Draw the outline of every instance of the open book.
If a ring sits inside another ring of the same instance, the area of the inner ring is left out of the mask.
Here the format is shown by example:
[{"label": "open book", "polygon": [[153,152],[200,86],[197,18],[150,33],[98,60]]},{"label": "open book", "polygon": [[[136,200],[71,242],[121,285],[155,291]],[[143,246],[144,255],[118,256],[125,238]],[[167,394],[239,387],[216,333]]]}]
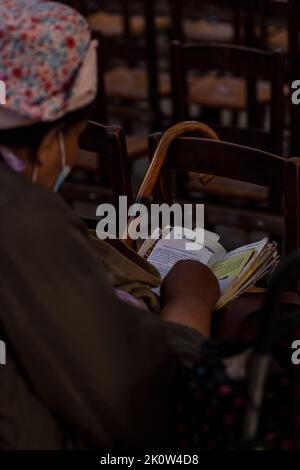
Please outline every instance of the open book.
[{"label": "open book", "polygon": [[160,273],[163,279],[178,261],[190,259],[197,260],[210,267],[219,281],[221,296],[216,308],[220,309],[230,302],[234,300],[249,288],[254,286],[256,282],[266,274],[273,271],[279,261],[279,257],[275,243],[270,243],[267,237],[258,242],[244,246],[227,253],[223,247],[219,242],[220,236],[211,232],[205,231],[203,245],[199,245],[199,249],[190,251],[186,249],[187,241],[196,240],[195,232],[187,230],[185,230],[185,237],[179,240],[174,238],[174,232],[177,228],[171,229],[168,227],[161,233],[161,238],[157,240],[151,239],[146,241],[139,250],[139,254],[155,266]]}]

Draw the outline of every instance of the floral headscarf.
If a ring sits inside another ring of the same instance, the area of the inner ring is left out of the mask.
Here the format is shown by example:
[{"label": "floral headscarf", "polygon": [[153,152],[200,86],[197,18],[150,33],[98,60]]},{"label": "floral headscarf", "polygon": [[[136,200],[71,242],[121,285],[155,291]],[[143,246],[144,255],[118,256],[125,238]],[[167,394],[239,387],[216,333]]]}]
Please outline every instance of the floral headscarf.
[{"label": "floral headscarf", "polygon": [[90,30],[85,19],[70,7],[54,2],[39,0],[0,0],[0,79],[6,84],[6,105],[0,105],[0,129],[9,129],[44,121],[55,121],[67,113],[87,105],[92,102],[95,97],[97,89],[96,50],[95,42],[91,40]]}]

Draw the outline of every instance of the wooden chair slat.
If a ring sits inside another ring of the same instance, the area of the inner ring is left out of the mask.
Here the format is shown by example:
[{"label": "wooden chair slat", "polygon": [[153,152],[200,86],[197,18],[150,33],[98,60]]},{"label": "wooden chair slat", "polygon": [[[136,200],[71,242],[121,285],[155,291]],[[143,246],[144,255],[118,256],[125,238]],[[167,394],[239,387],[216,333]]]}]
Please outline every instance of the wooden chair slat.
[{"label": "wooden chair slat", "polygon": [[267,186],[282,191],[284,184],[284,171],[286,159],[274,155],[266,152],[226,142],[221,142],[208,139],[204,139],[188,137],[184,137],[177,140],[168,163],[169,167],[180,170],[205,173],[251,183],[263,186]]}]

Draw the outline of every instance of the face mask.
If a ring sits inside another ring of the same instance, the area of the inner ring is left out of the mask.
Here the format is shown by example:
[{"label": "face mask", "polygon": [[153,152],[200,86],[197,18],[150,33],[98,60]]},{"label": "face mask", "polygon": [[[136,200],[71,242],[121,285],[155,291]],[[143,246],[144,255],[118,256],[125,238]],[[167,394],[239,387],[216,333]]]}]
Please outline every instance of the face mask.
[{"label": "face mask", "polygon": [[60,188],[67,177],[70,173],[71,172],[71,168],[66,162],[66,155],[64,139],[63,134],[61,131],[58,136],[59,138],[59,142],[61,158],[61,165],[62,169],[59,175],[58,176],[53,188],[53,189],[56,193]]},{"label": "face mask", "polygon": [[[66,164],[66,155],[64,139],[62,131],[61,133],[60,131],[58,135],[59,141],[60,152],[61,158],[61,165],[62,169],[56,180],[56,181],[53,187],[54,192],[57,192],[71,171],[71,167]],[[39,166],[35,165],[33,170],[32,179],[32,183],[35,183],[37,181],[38,167]]]}]

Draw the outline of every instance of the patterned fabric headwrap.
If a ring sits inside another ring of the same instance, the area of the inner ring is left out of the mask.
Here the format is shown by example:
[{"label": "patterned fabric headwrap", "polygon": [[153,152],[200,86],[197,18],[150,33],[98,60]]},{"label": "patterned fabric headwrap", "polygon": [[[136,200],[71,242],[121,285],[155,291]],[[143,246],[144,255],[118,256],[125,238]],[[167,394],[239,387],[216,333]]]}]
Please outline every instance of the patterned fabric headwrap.
[{"label": "patterned fabric headwrap", "polygon": [[40,0],[0,0],[0,78],[2,82],[2,89],[6,88],[6,104],[0,104],[0,130],[12,129],[40,122],[54,122],[66,114],[86,106],[94,100],[97,90],[97,57],[96,53],[97,43],[91,40],[90,30],[85,19],[73,9],[59,3]]}]

